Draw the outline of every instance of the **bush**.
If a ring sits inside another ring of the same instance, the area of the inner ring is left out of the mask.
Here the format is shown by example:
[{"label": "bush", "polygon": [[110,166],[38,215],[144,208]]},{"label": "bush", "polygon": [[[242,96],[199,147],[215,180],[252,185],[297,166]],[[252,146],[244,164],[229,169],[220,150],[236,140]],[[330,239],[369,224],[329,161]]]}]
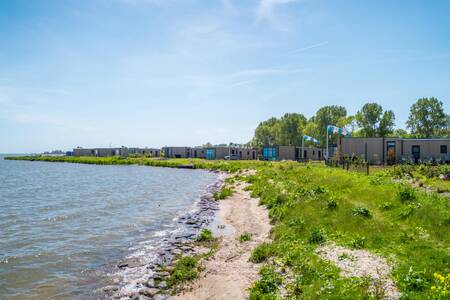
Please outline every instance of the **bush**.
[{"label": "bush", "polygon": [[323,244],[326,240],[326,239],[325,235],[322,229],[318,228],[315,228],[311,230],[310,235],[308,239],[309,243],[314,244]]},{"label": "bush", "polygon": [[414,271],[412,267],[410,267],[407,274],[401,278],[400,279],[400,285],[404,287],[407,290],[412,290],[419,291],[424,290],[426,286],[427,287],[428,283],[425,277],[425,270],[423,271]]},{"label": "bush", "polygon": [[215,192],[213,195],[214,199],[217,200],[222,200],[233,195],[233,192],[231,188],[222,188],[219,192]]},{"label": "bush", "polygon": [[178,260],[175,264],[174,268],[171,272],[171,274],[167,280],[168,286],[172,286],[179,283],[186,281],[195,279],[198,275],[198,269],[197,271],[198,263],[197,259],[191,256],[185,256]]},{"label": "bush", "polygon": [[267,299],[276,299],[276,294],[278,290],[278,286],[281,284],[282,280],[280,275],[275,271],[273,267],[265,266],[260,270],[261,279],[254,283],[250,290],[250,299],[254,300]]},{"label": "bush", "polygon": [[353,215],[357,216],[361,216],[366,218],[370,218],[371,217],[371,213],[370,210],[364,207],[355,207],[357,208],[353,208],[352,211]]},{"label": "bush", "polygon": [[411,216],[413,213],[416,207],[410,204],[408,205],[400,211],[399,216],[400,218],[405,219]]},{"label": "bush", "polygon": [[393,208],[393,203],[391,202],[385,202],[381,204],[380,207],[381,210],[389,210]]},{"label": "bush", "polygon": [[363,236],[357,236],[352,242],[352,247],[357,249],[361,249],[365,247],[366,242],[367,238]]},{"label": "bush", "polygon": [[255,248],[252,253],[249,260],[254,263],[259,263],[264,261],[269,257],[272,255],[272,250],[271,245],[267,243],[263,243]]},{"label": "bush", "polygon": [[411,187],[407,185],[402,185],[404,186],[400,186],[397,192],[397,195],[400,201],[405,202],[411,202],[417,200],[417,198],[416,191]]},{"label": "bush", "polygon": [[338,205],[337,206],[337,201],[333,198],[331,198],[327,200],[327,208],[331,210],[334,209],[336,209]]},{"label": "bush", "polygon": [[200,233],[197,238],[197,241],[201,242],[202,241],[210,241],[214,239],[213,235],[211,230],[207,229],[203,229]]}]

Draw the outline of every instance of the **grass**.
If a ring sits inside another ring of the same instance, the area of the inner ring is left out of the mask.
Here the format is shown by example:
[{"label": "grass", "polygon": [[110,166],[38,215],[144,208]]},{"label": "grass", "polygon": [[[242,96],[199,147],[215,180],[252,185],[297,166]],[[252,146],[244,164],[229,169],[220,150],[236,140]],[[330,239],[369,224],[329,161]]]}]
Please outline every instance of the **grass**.
[{"label": "grass", "polygon": [[362,248],[385,257],[394,268],[392,276],[406,299],[424,299],[432,297],[433,272],[450,273],[450,259],[448,255],[450,244],[450,208],[449,201],[435,194],[429,194],[409,188],[405,188],[391,180],[389,176],[381,172],[368,176],[358,173],[316,165],[303,166],[295,163],[281,163],[269,168],[264,168],[249,180],[252,184],[252,194],[268,207],[274,226],[272,233],[273,243],[260,245],[253,252],[250,259],[255,262],[263,262],[273,256],[283,261],[299,278],[292,293],[301,291],[301,296],[306,299],[314,298],[333,299],[362,299],[370,296],[366,281],[342,278],[336,268],[316,256],[315,250],[320,244],[331,242],[350,248]]},{"label": "grass", "polygon": [[246,160],[238,161],[211,160],[199,159],[166,159],[158,158],[136,157],[130,157],[126,158],[120,157],[86,157],[64,156],[57,157],[45,156],[15,156],[11,157],[6,157],[3,159],[10,160],[43,161],[48,162],[80,163],[87,164],[112,165],[141,165],[159,167],[168,167],[177,168],[191,164],[194,169],[205,169],[232,172],[238,172],[244,169],[256,169],[273,165],[272,162]]},{"label": "grass", "polygon": [[170,275],[167,280],[168,287],[172,287],[191,280],[196,279],[200,270],[199,258],[191,256],[184,256],[177,261],[174,266],[173,270],[171,270]]},{"label": "grass", "polygon": [[233,195],[233,190],[231,188],[227,187],[223,187],[219,192],[215,192],[213,196],[214,199],[217,200],[222,200],[227,198]]},{"label": "grass", "polygon": [[281,276],[275,272],[274,268],[267,266],[263,266],[260,271],[261,278],[253,284],[250,290],[250,300],[271,299],[277,299],[276,294],[282,281]]},{"label": "grass", "polygon": [[197,237],[197,241],[200,242],[205,242],[212,241],[214,238],[211,230],[207,229],[203,229]]},{"label": "grass", "polygon": [[241,243],[248,241],[250,241],[252,237],[253,236],[249,233],[245,232],[246,233],[241,234],[238,239]]},{"label": "grass", "polygon": [[[245,180],[250,184],[251,195],[258,198],[268,208],[273,228],[271,234],[273,242],[260,244],[252,253],[250,259],[254,263],[270,263],[270,258],[275,258],[291,270],[295,278],[288,288],[293,298],[316,299],[370,299],[374,297],[370,291],[368,278],[343,278],[336,267],[317,256],[315,251],[321,244],[330,242],[349,248],[363,249],[382,256],[393,266],[392,277],[402,293],[404,299],[431,299],[436,296],[432,287],[437,285],[434,273],[450,274],[450,201],[436,193],[428,193],[395,182],[390,178],[421,178],[425,185],[434,183],[444,188],[447,183],[435,175],[447,170],[435,168],[404,166],[381,169],[368,176],[360,172],[350,172],[336,168],[329,168],[319,164],[301,164],[293,162],[225,161],[189,160],[185,159],[119,158],[29,157],[28,160],[106,164],[134,164],[165,167],[177,167],[184,164],[193,164],[194,168],[199,168],[235,172],[251,168],[259,171]],[[261,278],[252,287],[250,293],[252,299],[275,299],[280,282],[269,265],[261,270]],[[189,278],[194,268],[191,263],[180,267],[184,271],[173,278]]]}]

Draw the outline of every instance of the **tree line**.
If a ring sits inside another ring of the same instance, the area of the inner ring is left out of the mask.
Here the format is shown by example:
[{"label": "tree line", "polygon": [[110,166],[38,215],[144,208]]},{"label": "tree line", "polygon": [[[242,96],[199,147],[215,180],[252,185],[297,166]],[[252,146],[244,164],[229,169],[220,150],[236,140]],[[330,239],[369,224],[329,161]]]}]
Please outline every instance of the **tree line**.
[{"label": "tree line", "polygon": [[[355,137],[390,137],[413,138],[450,137],[450,116],[444,110],[443,103],[435,97],[418,99],[411,107],[409,116],[406,125],[406,129],[395,128],[395,113],[390,110],[384,110],[382,106],[376,103],[365,103],[355,115],[348,115],[345,107],[337,105],[322,106],[310,119],[299,113],[287,113],[280,118],[273,117],[260,123],[255,130],[254,137],[251,142],[252,146],[259,147],[265,145],[301,145],[303,136],[307,135],[318,139],[322,147],[325,143],[327,126],[332,125],[346,128]],[[336,144],[337,138],[334,134],[329,141]]]}]

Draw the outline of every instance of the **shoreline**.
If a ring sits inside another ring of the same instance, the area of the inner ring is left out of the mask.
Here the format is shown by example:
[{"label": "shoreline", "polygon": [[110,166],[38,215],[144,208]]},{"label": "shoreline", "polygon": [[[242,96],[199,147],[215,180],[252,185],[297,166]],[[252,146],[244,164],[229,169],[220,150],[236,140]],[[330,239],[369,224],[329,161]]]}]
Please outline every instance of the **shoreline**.
[{"label": "shoreline", "polygon": [[[192,245],[200,230],[209,226],[215,219],[219,210],[219,201],[214,199],[214,193],[220,191],[229,173],[211,170],[209,171],[218,175],[214,183],[208,185],[197,200],[193,204],[192,209],[172,219],[177,225],[177,229],[171,231],[166,234],[161,236],[161,240],[154,254],[155,258],[149,262],[142,262],[139,257],[127,256],[120,260],[114,267],[113,273],[122,278],[128,276],[137,278],[128,282],[119,282],[99,287],[94,293],[102,299],[129,299],[135,297],[140,297],[144,299],[151,299],[145,291],[150,285],[155,294],[166,288],[148,284],[161,275],[157,270],[171,265],[176,261],[176,257],[182,255],[190,255],[195,254],[196,250]],[[159,294],[158,295],[163,299],[169,295]]]},{"label": "shoreline", "polygon": [[[243,181],[238,181],[232,185],[233,195],[220,201],[220,209],[218,213],[218,217],[228,229],[227,233],[219,237],[219,244],[217,249],[211,257],[201,261],[203,270],[195,280],[186,284],[183,289],[170,299],[180,300],[185,299],[191,300],[204,299],[230,299],[239,300],[248,299],[250,286],[259,279],[260,264],[250,262],[250,256],[254,248],[262,243],[270,241],[269,236],[271,228],[267,209],[259,204],[259,198],[252,198],[249,191],[244,190],[249,185]],[[244,241],[240,240],[241,236],[247,234],[251,239]]]}]

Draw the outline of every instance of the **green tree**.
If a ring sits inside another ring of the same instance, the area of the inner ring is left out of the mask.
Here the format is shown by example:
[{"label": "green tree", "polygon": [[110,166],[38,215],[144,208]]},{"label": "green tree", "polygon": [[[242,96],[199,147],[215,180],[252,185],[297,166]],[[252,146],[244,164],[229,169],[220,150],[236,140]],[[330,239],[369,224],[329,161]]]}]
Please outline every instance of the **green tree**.
[{"label": "green tree", "polygon": [[301,145],[301,141],[304,129],[308,120],[301,114],[293,113],[287,113],[279,120],[280,126],[280,137],[279,144],[286,145]]},{"label": "green tree", "polygon": [[[318,131],[318,136],[315,137],[320,140],[323,146],[325,144],[326,137],[327,131],[327,125],[338,125],[341,120],[347,116],[347,111],[345,107],[336,105],[332,105],[330,106],[325,106],[319,109],[316,113],[313,119],[317,127]],[[336,142],[333,140],[332,138],[332,142]]]},{"label": "green tree", "polygon": [[252,144],[255,146],[260,147],[266,145],[271,145],[279,143],[280,127],[280,123],[278,119],[273,117],[265,121],[261,122],[255,130],[254,138]]},{"label": "green tree", "polygon": [[433,136],[437,136],[443,133],[448,125],[448,116],[444,113],[443,103],[437,99],[433,97],[429,98],[422,98],[412,105],[410,109],[410,113],[409,117],[407,121],[407,126],[411,131],[411,133],[423,138],[428,138]]},{"label": "green tree", "polygon": [[360,133],[362,136],[369,137],[385,136],[393,132],[395,116],[393,112],[389,110],[383,112],[382,106],[376,103],[366,103],[356,115],[356,119],[357,123],[360,128]]}]

